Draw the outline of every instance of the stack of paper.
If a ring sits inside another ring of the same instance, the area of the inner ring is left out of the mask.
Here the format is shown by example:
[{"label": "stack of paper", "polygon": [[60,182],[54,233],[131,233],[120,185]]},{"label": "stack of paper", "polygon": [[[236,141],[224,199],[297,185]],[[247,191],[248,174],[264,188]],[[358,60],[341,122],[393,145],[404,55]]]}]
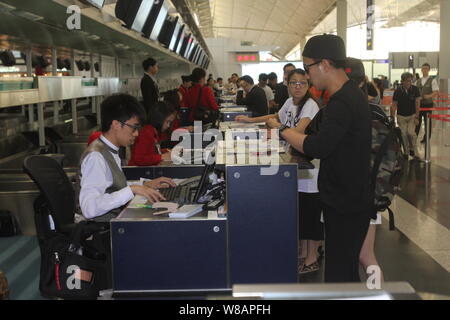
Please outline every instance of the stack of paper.
[{"label": "stack of paper", "polygon": [[175,212],[169,213],[169,217],[172,218],[187,218],[192,216],[203,211],[203,205],[201,204],[197,204],[193,205],[185,205],[181,207]]}]

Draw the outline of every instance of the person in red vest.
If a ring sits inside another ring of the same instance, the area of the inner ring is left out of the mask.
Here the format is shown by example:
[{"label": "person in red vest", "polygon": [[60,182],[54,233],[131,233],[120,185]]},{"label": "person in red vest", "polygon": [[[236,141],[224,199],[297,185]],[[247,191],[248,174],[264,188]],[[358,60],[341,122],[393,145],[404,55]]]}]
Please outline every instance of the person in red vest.
[{"label": "person in red vest", "polygon": [[182,83],[179,88],[179,92],[181,95],[180,107],[184,108],[185,107],[189,107],[187,106],[188,92],[189,88],[192,86],[192,82],[190,74],[189,76],[182,76]]},{"label": "person in red vest", "polygon": [[197,68],[193,70],[191,77],[193,85],[188,92],[188,106],[191,110],[189,117],[189,121],[200,120],[202,119],[196,119],[196,111],[199,106],[209,108],[216,111],[218,110],[218,106],[215,99],[213,91],[210,87],[205,86],[206,80],[206,73],[204,69],[200,68]]},{"label": "person in red vest", "polygon": [[163,161],[167,161],[171,160],[171,150],[167,149],[161,149],[160,144],[160,135],[170,129],[176,117],[176,112],[174,108],[171,104],[164,102],[157,102],[152,108],[147,120],[147,124],[143,127],[135,141],[135,143],[132,149],[131,158],[128,165],[131,166],[152,166],[160,164]]}]

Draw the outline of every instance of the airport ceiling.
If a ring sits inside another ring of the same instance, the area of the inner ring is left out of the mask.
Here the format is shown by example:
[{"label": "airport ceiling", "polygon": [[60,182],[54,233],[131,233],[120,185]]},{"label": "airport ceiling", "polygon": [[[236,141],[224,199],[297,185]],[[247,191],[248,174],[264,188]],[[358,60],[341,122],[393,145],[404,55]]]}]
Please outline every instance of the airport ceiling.
[{"label": "airport ceiling", "polygon": [[[110,19],[114,12],[115,0],[107,0],[104,10],[100,11],[89,6],[82,6],[83,14],[89,18],[83,20],[82,31],[68,31],[65,25],[67,18],[66,7],[78,0],[0,0],[0,48],[10,48],[18,50],[24,50],[32,45],[35,50],[45,51],[56,45],[63,54],[70,52],[69,48],[140,61],[143,56],[152,55],[162,62],[171,63],[188,63],[157,44],[142,38],[135,32],[123,28],[117,20]],[[170,0],[173,4],[184,11],[190,11],[197,16],[200,30],[204,38],[213,37],[220,37],[236,39],[249,45],[271,48],[272,53],[282,59],[306,37],[312,34],[334,31],[336,27],[335,0]],[[376,19],[385,21],[385,27],[396,26],[412,20],[434,21],[439,22],[439,0],[374,0],[376,7]],[[366,0],[348,0],[348,24],[353,25],[364,23],[366,19]],[[182,12],[183,20],[186,16],[193,21],[189,14]],[[7,8],[8,4],[18,9],[12,11]]]},{"label": "airport ceiling", "polygon": [[[255,45],[273,48],[272,52],[278,57],[282,58],[298,45],[302,39],[312,34],[327,32],[332,32],[336,30],[336,16],[335,12],[336,0],[189,0],[190,7],[198,16],[202,32],[205,37],[218,37],[231,38],[246,42],[250,42]],[[412,20],[439,21],[439,0],[374,0],[376,19],[386,21],[386,26],[396,26]],[[366,22],[366,0],[347,0],[348,6],[348,25],[356,25]]]}]

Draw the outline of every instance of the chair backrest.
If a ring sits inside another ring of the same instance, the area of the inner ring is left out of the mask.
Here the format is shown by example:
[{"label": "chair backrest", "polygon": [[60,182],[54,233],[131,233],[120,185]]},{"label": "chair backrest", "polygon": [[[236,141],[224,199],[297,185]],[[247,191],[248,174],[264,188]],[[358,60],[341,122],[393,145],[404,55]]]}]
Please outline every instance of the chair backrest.
[{"label": "chair backrest", "polygon": [[41,193],[45,198],[52,213],[52,218],[55,224],[56,230],[58,230],[61,226],[75,223],[74,222],[75,204],[75,193],[72,185],[62,167],[56,160],[44,155],[33,155],[28,157],[24,161],[24,170],[27,172],[37,185]]}]

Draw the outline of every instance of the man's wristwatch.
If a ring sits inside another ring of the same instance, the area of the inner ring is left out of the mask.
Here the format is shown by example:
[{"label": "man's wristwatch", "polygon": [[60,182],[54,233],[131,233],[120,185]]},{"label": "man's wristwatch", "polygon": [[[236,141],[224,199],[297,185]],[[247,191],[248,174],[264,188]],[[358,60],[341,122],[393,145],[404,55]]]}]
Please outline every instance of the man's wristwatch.
[{"label": "man's wristwatch", "polygon": [[284,125],[279,126],[278,128],[278,132],[281,133],[285,130],[291,127],[288,126],[283,124]]}]

